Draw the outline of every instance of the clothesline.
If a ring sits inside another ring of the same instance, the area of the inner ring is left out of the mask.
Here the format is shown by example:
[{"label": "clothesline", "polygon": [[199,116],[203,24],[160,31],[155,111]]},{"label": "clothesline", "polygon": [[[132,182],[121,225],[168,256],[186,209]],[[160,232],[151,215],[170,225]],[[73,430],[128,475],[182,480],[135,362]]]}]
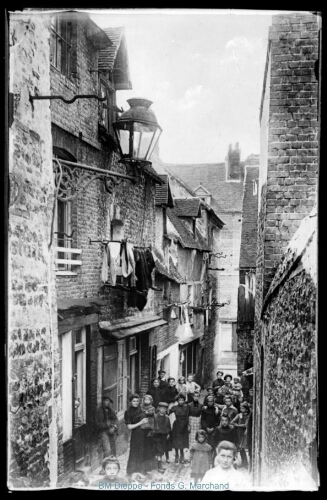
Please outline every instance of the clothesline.
[{"label": "clothesline", "polygon": [[[103,244],[114,243],[126,243],[129,241],[125,240],[109,240],[105,239],[99,240],[92,240],[90,237],[89,239],[89,244],[96,243],[98,242]],[[134,245],[132,242],[131,244],[134,248],[143,249],[143,248],[146,249],[147,248],[152,249],[152,245],[146,246],[142,246]]]}]

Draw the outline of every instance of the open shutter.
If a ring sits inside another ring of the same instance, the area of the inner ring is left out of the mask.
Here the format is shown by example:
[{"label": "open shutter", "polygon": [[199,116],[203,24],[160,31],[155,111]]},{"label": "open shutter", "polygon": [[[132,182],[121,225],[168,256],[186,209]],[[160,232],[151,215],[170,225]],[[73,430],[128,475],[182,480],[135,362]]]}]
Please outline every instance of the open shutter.
[{"label": "open shutter", "polygon": [[113,407],[117,412],[117,383],[118,361],[118,347],[117,343],[108,346],[104,346],[103,372],[103,392],[106,392],[113,402]]},{"label": "open shutter", "polygon": [[238,324],[234,323],[232,325],[232,351],[235,352],[237,351],[237,336],[236,329],[237,325]]}]

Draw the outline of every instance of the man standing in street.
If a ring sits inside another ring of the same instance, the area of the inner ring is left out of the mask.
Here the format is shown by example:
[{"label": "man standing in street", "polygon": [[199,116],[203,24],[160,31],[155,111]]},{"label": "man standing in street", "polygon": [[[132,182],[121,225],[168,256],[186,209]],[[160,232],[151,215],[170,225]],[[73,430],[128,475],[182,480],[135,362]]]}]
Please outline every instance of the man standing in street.
[{"label": "man standing in street", "polygon": [[[108,395],[104,394],[102,400],[102,404],[96,408],[95,417],[96,426],[98,430],[99,436],[103,453],[103,459],[111,455],[116,456],[117,419],[115,411],[111,408],[110,403],[112,404],[113,402]],[[102,469],[99,473],[103,475],[106,472]]]}]

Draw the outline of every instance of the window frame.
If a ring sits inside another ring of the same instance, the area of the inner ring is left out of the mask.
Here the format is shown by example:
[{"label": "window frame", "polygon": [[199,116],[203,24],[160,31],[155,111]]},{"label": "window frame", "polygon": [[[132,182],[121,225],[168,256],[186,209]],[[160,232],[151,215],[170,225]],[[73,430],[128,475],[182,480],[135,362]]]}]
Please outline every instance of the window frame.
[{"label": "window frame", "polygon": [[51,27],[50,50],[50,64],[57,69],[60,73],[69,78],[71,74],[72,36],[73,38],[72,28],[72,23],[70,20],[64,19],[58,14],[51,17]]},{"label": "window frame", "polygon": [[[107,96],[107,101],[99,101],[99,121],[100,125],[104,127],[108,133],[114,138],[115,136],[113,127],[113,123],[117,120],[117,112],[109,106],[116,106],[116,92],[115,88],[112,83],[108,80],[104,78],[101,74],[99,77],[99,93],[101,97]],[[109,108],[104,107],[107,105]]]}]

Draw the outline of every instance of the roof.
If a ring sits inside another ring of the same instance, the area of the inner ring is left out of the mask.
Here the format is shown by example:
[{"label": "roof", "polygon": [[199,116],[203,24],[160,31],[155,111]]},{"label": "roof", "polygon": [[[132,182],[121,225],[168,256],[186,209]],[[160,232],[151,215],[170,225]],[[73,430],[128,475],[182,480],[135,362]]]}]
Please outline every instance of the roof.
[{"label": "roof", "polygon": [[185,282],[175,266],[174,265],[171,258],[170,259],[170,269],[168,270],[166,266],[161,262],[159,260],[155,260],[156,272],[167,278],[172,281],[175,281],[180,284]]},{"label": "roof", "polygon": [[171,207],[175,206],[174,205],[174,200],[173,200],[170,188],[168,175],[159,175],[159,176],[163,182],[163,184],[159,185],[157,183],[156,187],[155,196],[155,201],[156,205],[165,205]]},{"label": "roof", "polygon": [[112,27],[102,29],[111,41],[112,45],[104,49],[99,51],[98,58],[98,68],[108,71],[113,69],[115,86],[116,90],[129,90],[133,88],[130,80],[128,58],[126,44],[125,31],[123,27]]},{"label": "roof", "polygon": [[258,194],[253,195],[253,181],[257,181],[259,176],[259,166],[247,166],[245,173],[242,220],[241,240],[240,255],[240,268],[256,268],[257,238],[257,229],[258,207]]},{"label": "roof", "polygon": [[[182,185],[193,198],[200,198],[199,194],[192,190],[189,185],[184,182],[177,174],[173,173],[170,169],[165,166],[166,171],[168,171],[171,177],[177,181],[180,185]],[[204,201],[202,199],[201,202],[204,207],[210,214],[211,221],[215,223],[219,228],[222,228],[225,224],[218,216],[214,209]]]},{"label": "roof", "polygon": [[195,197],[194,198],[176,199],[177,198],[174,199],[176,207],[175,211],[178,216],[181,217],[201,217],[201,207],[202,203],[200,199]]},{"label": "roof", "polygon": [[99,324],[100,332],[103,338],[107,339],[110,337],[119,340],[135,334],[141,333],[150,329],[167,324],[167,321],[163,320],[160,316],[152,315],[153,316],[142,317],[138,317],[124,318],[123,320],[107,321],[100,321]]},{"label": "roof", "polygon": [[164,184],[164,180],[162,179],[161,178],[153,168],[151,165],[145,165],[141,167],[141,172],[146,174],[152,178],[155,182],[161,185]]},{"label": "roof", "polygon": [[201,251],[210,251],[211,249],[205,239],[202,235],[198,229],[196,229],[196,239],[192,233],[187,227],[177,214],[177,209],[176,207],[173,209],[167,209],[167,215],[170,220],[174,226],[179,235],[179,240],[181,244],[184,248],[190,248],[197,249]]},{"label": "roof", "polygon": [[[166,164],[167,171],[181,178],[189,186],[192,196],[197,196],[194,190],[199,187],[200,182],[202,182],[202,186],[209,190],[212,195],[212,207],[217,213],[221,214],[225,212],[241,212],[242,208],[243,190],[243,182],[226,181],[226,163],[217,163],[213,164],[209,164]],[[244,162],[239,163],[244,164]]]},{"label": "roof", "polygon": [[176,213],[176,208],[173,209],[169,208],[167,210],[167,215],[169,219],[173,225],[179,236],[179,240],[181,244],[184,248],[191,248],[201,250],[201,246],[183,222]]}]

